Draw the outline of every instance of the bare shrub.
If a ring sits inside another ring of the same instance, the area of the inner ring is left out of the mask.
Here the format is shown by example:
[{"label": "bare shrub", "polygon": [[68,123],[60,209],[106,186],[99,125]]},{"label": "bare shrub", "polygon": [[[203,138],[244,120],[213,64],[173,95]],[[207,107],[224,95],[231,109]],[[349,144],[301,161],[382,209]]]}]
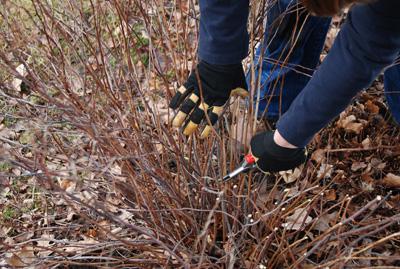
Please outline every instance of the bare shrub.
[{"label": "bare shrub", "polygon": [[[347,191],[341,189],[346,183],[346,172],[338,166],[330,170],[338,159],[331,149],[330,135],[341,136],[340,130],[321,134],[314,143],[314,147],[325,148],[297,177],[296,183],[282,184],[290,175],[264,175],[257,172],[242,176],[230,183],[222,184],[217,181],[237,165],[244,150],[232,134],[240,132],[240,144],[244,144],[258,126],[251,98],[248,106],[235,99],[210,139],[200,140],[197,135],[187,138],[169,125],[173,113],[167,107],[176,85],[183,82],[196,61],[198,6],[194,1],[61,1],[3,1],[0,10],[1,20],[0,83],[2,100],[19,108],[12,114],[19,123],[15,140],[10,137],[2,137],[2,158],[18,170],[4,175],[2,183],[29,178],[27,183],[41,188],[43,209],[45,202],[58,209],[32,220],[33,225],[18,225],[18,233],[34,233],[28,238],[15,236],[4,242],[4,259],[11,265],[31,264],[51,266],[91,264],[95,266],[124,267],[134,266],[139,267],[260,268],[264,265],[270,268],[316,266],[394,264],[395,260],[382,261],[398,254],[398,234],[399,211],[387,206],[396,202],[381,189],[374,192],[359,192],[355,186]],[[253,1],[249,25],[253,48],[263,37],[263,18],[270,3],[266,1]],[[247,64],[249,71],[254,71],[252,49]],[[256,96],[257,78],[251,85],[252,96]],[[394,143],[374,149],[380,152],[393,147]],[[280,65],[288,61],[283,54]]]}]

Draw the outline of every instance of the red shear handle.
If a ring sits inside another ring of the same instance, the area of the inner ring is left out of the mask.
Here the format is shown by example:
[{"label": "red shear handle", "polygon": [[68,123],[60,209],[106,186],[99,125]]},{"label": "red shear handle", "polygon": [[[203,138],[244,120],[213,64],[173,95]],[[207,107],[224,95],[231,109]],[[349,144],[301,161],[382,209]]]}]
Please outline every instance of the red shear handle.
[{"label": "red shear handle", "polygon": [[246,154],[244,158],[247,163],[250,164],[254,164],[256,161],[255,157],[251,154]]}]

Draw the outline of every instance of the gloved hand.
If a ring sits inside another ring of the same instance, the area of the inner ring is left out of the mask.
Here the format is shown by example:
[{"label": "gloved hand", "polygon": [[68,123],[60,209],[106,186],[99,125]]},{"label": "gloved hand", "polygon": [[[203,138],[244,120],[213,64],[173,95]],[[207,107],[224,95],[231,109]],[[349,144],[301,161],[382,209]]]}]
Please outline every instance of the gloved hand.
[{"label": "gloved hand", "polygon": [[[170,108],[175,109],[180,106],[180,110],[174,118],[172,124],[175,127],[180,127],[187,121],[184,131],[184,135],[191,135],[203,120],[207,125],[201,133],[201,138],[207,137],[223,111],[224,106],[231,95],[237,95],[244,97],[248,97],[247,86],[242,65],[241,63],[229,65],[218,65],[210,64],[204,61],[200,61],[196,68],[191,73],[187,81],[180,87],[170,103]],[[209,123],[204,115],[207,111],[210,122]]]},{"label": "gloved hand", "polygon": [[294,148],[296,149],[282,147],[276,144],[274,140],[274,131],[269,131],[257,134],[252,138],[250,143],[252,155],[256,158],[256,163],[258,168],[264,172],[273,172],[286,171],[295,168],[305,162],[307,158],[307,153],[305,148]]}]

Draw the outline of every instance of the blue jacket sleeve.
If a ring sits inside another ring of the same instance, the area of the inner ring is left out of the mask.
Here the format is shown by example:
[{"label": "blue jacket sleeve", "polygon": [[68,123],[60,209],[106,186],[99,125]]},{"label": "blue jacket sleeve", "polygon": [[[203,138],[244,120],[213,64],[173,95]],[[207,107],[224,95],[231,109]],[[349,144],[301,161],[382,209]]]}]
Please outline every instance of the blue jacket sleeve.
[{"label": "blue jacket sleeve", "polygon": [[234,64],[239,63],[247,56],[249,39],[247,29],[247,23],[249,8],[249,0],[200,0],[200,25],[199,48],[199,58],[211,64]]},{"label": "blue jacket sleeve", "polygon": [[381,0],[371,4],[354,6],[348,16],[347,21],[340,32],[329,54],[303,90],[292,103],[289,109],[278,122],[277,129],[286,140],[292,144],[301,147],[309,143],[315,134],[346,108],[356,94],[364,88],[369,86],[372,82],[384,69],[394,62],[400,51],[400,0]]}]

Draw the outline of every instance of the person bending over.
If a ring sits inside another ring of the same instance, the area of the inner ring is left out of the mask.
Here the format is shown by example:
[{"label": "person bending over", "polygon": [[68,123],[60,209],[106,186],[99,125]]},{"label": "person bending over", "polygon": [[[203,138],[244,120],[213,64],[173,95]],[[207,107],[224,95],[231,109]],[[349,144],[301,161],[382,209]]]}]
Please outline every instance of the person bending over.
[{"label": "person bending over", "polygon": [[[291,170],[306,161],[305,148],[315,134],[344,110],[359,91],[369,86],[381,72],[385,71],[385,89],[386,99],[396,121],[400,122],[400,68],[394,64],[400,53],[400,0],[305,0],[301,1],[289,0],[277,0],[269,7],[266,19],[266,29],[264,41],[257,49],[255,62],[256,66],[262,65],[260,89],[262,97],[258,104],[259,108],[258,117],[277,118],[276,130],[259,133],[252,137],[250,144],[251,153],[257,158],[257,167],[265,172],[273,172]],[[179,110],[173,120],[173,126],[178,127],[184,126],[184,135],[191,135],[203,121],[206,125],[200,136],[205,137],[211,132],[212,126],[223,112],[223,107],[232,94],[247,95],[247,84],[241,61],[247,56],[249,40],[247,29],[249,6],[249,0],[200,0],[200,9],[199,62],[186,81],[171,100],[170,107]],[[336,14],[349,5],[352,5],[345,21],[328,55],[314,73],[306,74],[316,68],[330,22],[330,16]],[[288,55],[286,65],[278,65],[284,55]],[[274,93],[274,88],[283,88],[280,94]],[[293,66],[300,66],[304,71],[294,70]],[[294,49],[287,45],[295,40]],[[285,76],[283,87],[276,86],[282,83],[282,76]]]}]

